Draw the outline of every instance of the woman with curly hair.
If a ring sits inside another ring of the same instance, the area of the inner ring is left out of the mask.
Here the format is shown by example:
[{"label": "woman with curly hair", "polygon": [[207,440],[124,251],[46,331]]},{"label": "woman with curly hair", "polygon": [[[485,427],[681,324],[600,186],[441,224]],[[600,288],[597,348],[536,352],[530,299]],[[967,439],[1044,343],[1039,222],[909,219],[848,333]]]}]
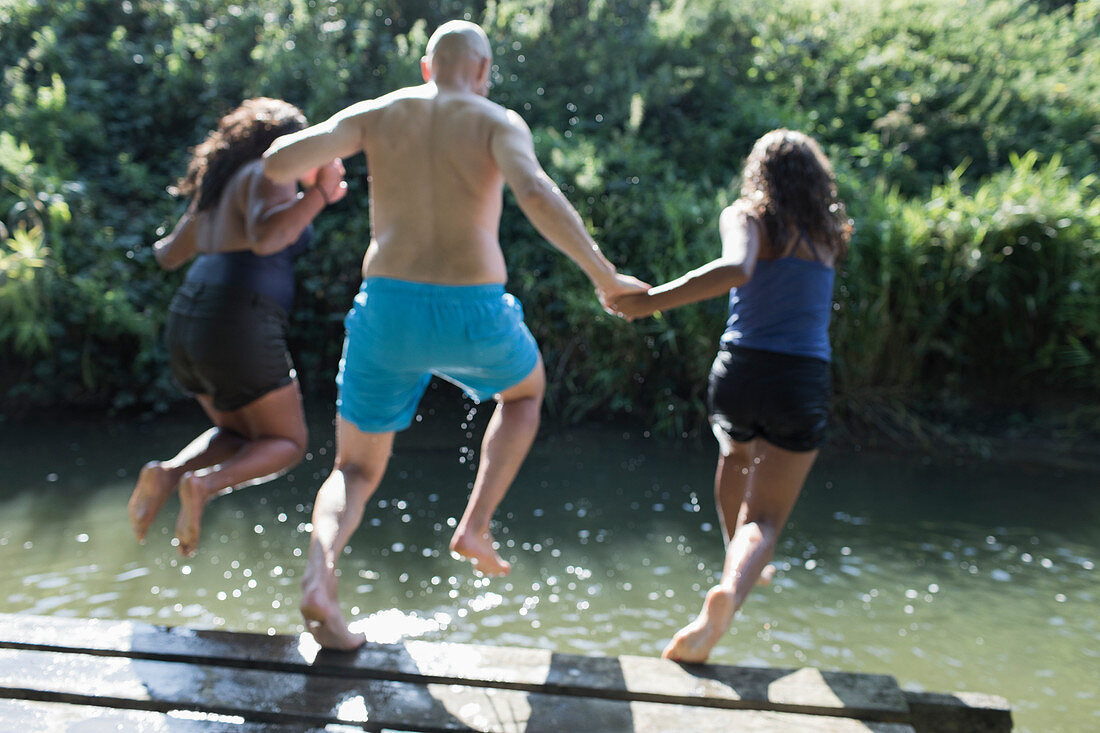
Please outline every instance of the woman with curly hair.
[{"label": "woman with curly hair", "polygon": [[714,491],[727,546],[721,582],[708,590],[701,613],[674,636],[662,656],[682,662],[705,662],[758,580],[769,581],[775,569],[768,565],[785,524],[818,453],[826,428],[831,387],[829,326],[835,263],[845,255],[851,227],[838,196],[832,167],[817,143],[805,134],[780,128],[764,135],[755,144],[744,168],[740,198],[722,212],[718,223],[723,255],[709,263],[645,293],[622,296],[614,305],[623,316],[632,319],[729,293],[729,316],[708,381],[708,409],[720,452]]},{"label": "woman with curly hair", "polygon": [[213,496],[274,478],[298,463],[304,454],[307,436],[299,386],[286,345],[285,332],[293,298],[295,257],[309,245],[312,219],[327,205],[339,200],[347,192],[339,159],[306,174],[301,193],[296,183],[278,184],[263,176],[261,156],[275,138],[305,128],[303,113],[288,102],[254,97],[223,117],[204,141],[194,149],[186,174],[172,193],[192,198],[190,206],[169,234],[154,244],[154,256],[163,269],[174,270],[197,255],[170,305],[165,334],[173,377],[198,402],[214,424],[169,460],[148,462],[142,469],[127,509],[136,537],[142,542],[154,517],[170,495],[178,489],[181,507],[174,536],[180,554],[192,555],[197,546],[203,509]]}]

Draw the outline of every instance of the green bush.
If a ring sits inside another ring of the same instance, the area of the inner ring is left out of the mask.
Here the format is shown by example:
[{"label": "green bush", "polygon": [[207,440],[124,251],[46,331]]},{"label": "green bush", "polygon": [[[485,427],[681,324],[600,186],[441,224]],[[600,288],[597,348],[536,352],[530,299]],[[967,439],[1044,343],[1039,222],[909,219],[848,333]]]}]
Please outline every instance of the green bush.
[{"label": "green bush", "polygon": [[[888,2],[799,0],[773,7],[740,0],[499,0],[484,2],[255,0],[163,3],[146,0],[8,0],[0,7],[0,354],[0,402],[5,410],[48,405],[164,409],[174,397],[159,336],[168,302],[182,275],[157,270],[149,247],[182,210],[164,191],[183,170],[190,150],[222,114],[248,95],[277,96],[297,104],[316,122],[351,102],[419,81],[418,62],[431,29],[446,19],[465,16],[482,23],[495,43],[494,100],[520,111],[532,126],[540,159],[580,211],[601,245],[623,269],[655,282],[677,275],[717,255],[716,215],[733,197],[741,162],[756,137],[775,126],[800,127],[821,140],[840,171],[842,191],[857,225],[851,256],[839,273],[834,331],[838,401],[861,405],[877,400],[1006,403],[1024,390],[1099,396],[1096,176],[1100,149],[1100,2],[1030,4],[1021,0],[892,0]],[[681,433],[702,425],[702,385],[726,315],[722,298],[631,325],[602,313],[585,278],[537,236],[514,206],[507,206],[501,233],[515,291],[541,344],[551,380],[548,408],[562,420],[628,413],[658,431]],[[358,264],[370,236],[361,156],[347,162],[353,193],[318,220],[316,246],[299,262],[299,288],[291,332],[292,350],[307,389],[329,388],[339,354],[343,316],[358,285]]]},{"label": "green bush", "polygon": [[1050,395],[1095,390],[1100,371],[1096,356],[1100,351],[1100,206],[1093,176],[1075,180],[1057,157],[1044,166],[1033,153],[1010,157],[1010,166],[970,189],[963,185],[960,167],[924,201],[907,200],[879,184],[860,197],[854,213],[860,223],[837,292],[841,310],[834,329],[839,380],[846,391],[873,389],[911,390],[913,384],[948,393],[973,395],[986,402],[1028,401]]}]

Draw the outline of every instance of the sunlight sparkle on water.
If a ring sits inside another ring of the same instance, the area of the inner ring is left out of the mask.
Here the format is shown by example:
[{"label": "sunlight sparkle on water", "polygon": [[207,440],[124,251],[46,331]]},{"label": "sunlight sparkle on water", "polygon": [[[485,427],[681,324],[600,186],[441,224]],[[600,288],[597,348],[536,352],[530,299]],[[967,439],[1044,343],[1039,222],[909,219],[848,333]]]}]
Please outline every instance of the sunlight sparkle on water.
[{"label": "sunlight sparkle on water", "polygon": [[430,618],[424,618],[415,613],[405,613],[395,607],[379,611],[349,623],[349,629],[354,633],[363,633],[368,641],[379,643],[394,643],[404,638],[415,637],[444,630],[451,622],[451,616],[445,613],[436,613]]},{"label": "sunlight sparkle on water", "polygon": [[[1050,489],[1045,512],[1034,513],[1035,475],[989,465],[965,468],[822,454],[776,550],[774,585],[756,590],[714,655],[716,663],[823,667],[895,675],[904,687],[997,692],[1012,699],[1020,731],[1091,730],[1098,717],[1073,708],[1094,708],[1100,643],[1096,565],[1095,477],[1071,475]],[[456,466],[458,418],[443,439],[401,436],[389,472],[341,563],[341,596],[354,627],[386,641],[405,638],[542,647],[565,653],[655,655],[696,610],[722,567],[722,538],[711,493],[714,451],[641,442],[619,429],[541,436],[492,528],[515,566],[509,581],[481,579],[448,555],[446,540],[466,502],[467,467]],[[0,447],[16,456],[0,504],[0,572],[6,612],[63,614],[298,635],[302,624],[297,608],[313,495],[320,481],[315,461],[270,484],[227,495],[209,504],[198,555],[182,562],[171,545],[176,507],[169,502],[146,543],[104,541],[132,537],[124,510],[130,490],[139,459],[98,447],[95,431],[83,431],[80,453],[58,467],[58,456],[12,446],[44,443],[39,436],[4,435]],[[149,438],[122,427],[105,442],[131,447]],[[184,425],[163,441],[172,448],[194,434]],[[311,432],[325,437],[331,414]],[[303,652],[313,639],[301,633]]]}]

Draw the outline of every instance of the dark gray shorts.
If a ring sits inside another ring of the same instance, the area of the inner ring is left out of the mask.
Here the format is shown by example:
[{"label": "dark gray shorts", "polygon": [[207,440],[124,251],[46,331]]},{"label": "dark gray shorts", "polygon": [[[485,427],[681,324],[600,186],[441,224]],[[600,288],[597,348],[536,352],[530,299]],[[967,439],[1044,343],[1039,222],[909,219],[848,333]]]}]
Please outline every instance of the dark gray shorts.
[{"label": "dark gray shorts", "polygon": [[815,449],[823,442],[828,422],[831,382],[830,363],[820,359],[747,348],[730,345],[720,350],[712,366],[708,388],[708,408],[713,422],[737,442],[746,442],[759,437],[781,448],[792,451],[807,451]]},{"label": "dark gray shorts", "polygon": [[226,411],[240,409],[272,391],[293,382],[295,374],[286,343],[287,312],[269,298],[240,287],[184,282],[170,304],[165,334],[172,374],[181,387],[191,395],[203,394],[211,396],[215,409]]}]

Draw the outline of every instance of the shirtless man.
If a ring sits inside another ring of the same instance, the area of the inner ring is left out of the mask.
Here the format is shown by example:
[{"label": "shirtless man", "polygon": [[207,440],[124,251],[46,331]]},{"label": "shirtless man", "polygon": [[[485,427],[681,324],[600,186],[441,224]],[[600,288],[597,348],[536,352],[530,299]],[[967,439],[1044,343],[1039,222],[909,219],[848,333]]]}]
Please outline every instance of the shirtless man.
[{"label": "shirtless man", "polygon": [[335,466],[317,494],[301,610],[308,629],[325,648],[352,649],[365,640],[350,631],[337,603],[336,562],[385,471],[396,431],[408,427],[432,374],[444,376],[478,399],[493,397],[498,403],[482,441],[481,458],[470,499],[450,543],[452,551],[470,560],[478,571],[488,575],[508,574],[511,565],[498,555],[489,531],[491,518],[518,471],[536,435],[545,384],[543,363],[515,298],[505,292],[506,267],[498,239],[503,183],[509,184],[522,211],[542,235],[586,272],[605,306],[616,295],[646,287],[634,278],[618,274],[587,233],[580,217],[542,169],[535,156],[531,131],[518,115],[488,100],[491,48],[482,28],[464,21],[450,21],[434,32],[420,65],[425,83],[352,105],[325,122],[276,140],[266,154],[265,174],[275,182],[288,183],[322,163],[364,152],[368,158],[373,235],[363,262],[363,285],[346,320],[347,334],[340,366]]}]

